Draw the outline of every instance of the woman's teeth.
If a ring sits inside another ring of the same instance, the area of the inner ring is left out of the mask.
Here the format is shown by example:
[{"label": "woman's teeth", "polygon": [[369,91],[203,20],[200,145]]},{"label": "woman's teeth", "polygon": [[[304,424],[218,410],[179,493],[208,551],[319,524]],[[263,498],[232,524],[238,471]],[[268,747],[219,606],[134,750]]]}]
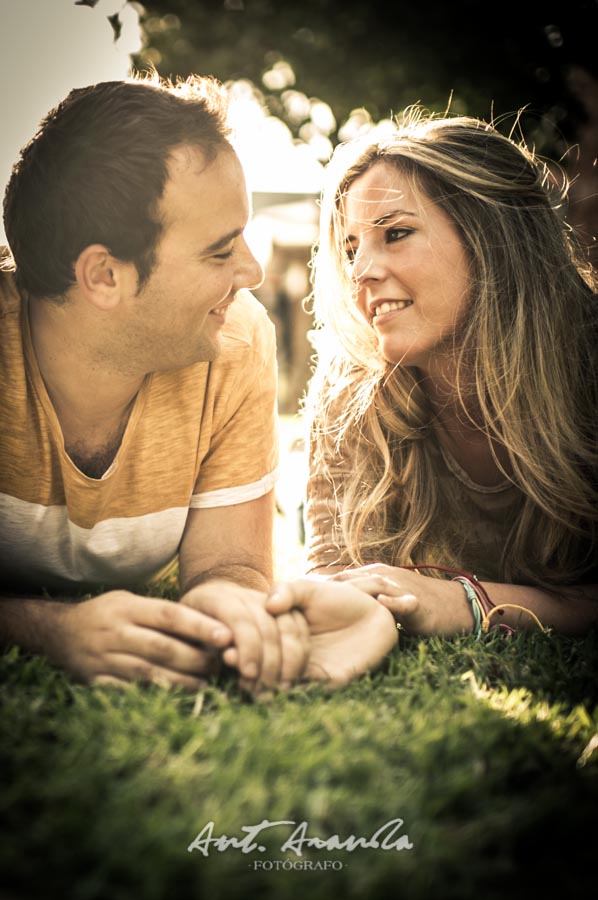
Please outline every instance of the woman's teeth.
[{"label": "woman's teeth", "polygon": [[375,308],[373,316],[375,317],[391,311],[400,310],[412,305],[413,301],[409,300],[402,300],[400,301],[385,301]]}]

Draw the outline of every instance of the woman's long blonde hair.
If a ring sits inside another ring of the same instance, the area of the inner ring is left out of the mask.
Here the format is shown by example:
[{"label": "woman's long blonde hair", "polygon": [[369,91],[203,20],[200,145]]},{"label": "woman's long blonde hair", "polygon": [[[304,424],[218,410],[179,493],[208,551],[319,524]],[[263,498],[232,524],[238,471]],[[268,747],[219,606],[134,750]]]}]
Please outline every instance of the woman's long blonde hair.
[{"label": "woman's long blonde hair", "polygon": [[351,460],[338,491],[338,523],[347,551],[343,563],[379,560],[395,565],[425,563],[460,567],[439,523],[440,501],[428,440],[433,414],[415,368],[390,364],[382,358],[373,330],[356,310],[355,289],[347,269],[341,220],[342,202],[351,183],[379,160],[393,166],[447,214],[460,231],[470,262],[471,290],[468,314],[458,336],[456,389],[469,419],[473,408],[478,426],[507,449],[512,467],[511,478],[521,491],[521,504],[500,563],[503,581],[549,585],[576,582],[596,564],[597,460],[596,278],[564,219],[565,177],[559,187],[554,174],[524,146],[480,120],[465,117],[437,118],[414,109],[394,133],[378,140],[359,140],[340,147],[329,165],[329,183],[322,198],[320,242],[314,257],[314,305],[318,362],[305,405],[312,431],[312,470],[329,477],[333,460]]}]

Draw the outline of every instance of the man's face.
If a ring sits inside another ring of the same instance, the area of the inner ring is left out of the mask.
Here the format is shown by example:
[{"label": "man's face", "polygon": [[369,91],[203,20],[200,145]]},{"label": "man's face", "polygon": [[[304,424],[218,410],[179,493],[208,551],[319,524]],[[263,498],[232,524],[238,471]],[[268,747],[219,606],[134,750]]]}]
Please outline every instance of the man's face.
[{"label": "man's face", "polygon": [[190,146],[179,146],[172,152],[169,162],[169,176],[159,207],[164,226],[153,269],[148,280],[128,304],[133,321],[128,322],[133,331],[126,342],[146,371],[161,371],[178,368],[200,361],[216,359],[220,351],[220,334],[228,308],[234,301],[237,290],[260,286],[264,272],[249,250],[243,236],[248,217],[248,198],[242,168],[234,151],[226,147],[220,149],[213,160],[207,162],[201,150]]}]

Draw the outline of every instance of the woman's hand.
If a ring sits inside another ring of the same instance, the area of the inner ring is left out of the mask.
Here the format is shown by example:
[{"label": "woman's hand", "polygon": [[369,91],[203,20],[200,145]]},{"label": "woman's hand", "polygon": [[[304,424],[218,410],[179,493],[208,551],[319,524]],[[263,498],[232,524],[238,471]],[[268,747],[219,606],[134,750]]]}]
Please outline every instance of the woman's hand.
[{"label": "woman's hand", "polygon": [[304,678],[326,682],[333,687],[343,685],[367,671],[377,668],[397,643],[398,633],[391,613],[366,593],[349,584],[334,583],[329,580],[302,579],[276,585],[265,606],[269,613],[278,617],[293,610],[300,610],[307,621],[310,633],[310,646]]},{"label": "woman's hand", "polygon": [[331,577],[331,581],[349,583],[374,598],[393,614],[395,620],[410,634],[423,635],[438,634],[444,636],[472,632],[474,623],[472,608],[460,583],[422,575],[412,570],[377,563],[363,567],[346,570]]}]

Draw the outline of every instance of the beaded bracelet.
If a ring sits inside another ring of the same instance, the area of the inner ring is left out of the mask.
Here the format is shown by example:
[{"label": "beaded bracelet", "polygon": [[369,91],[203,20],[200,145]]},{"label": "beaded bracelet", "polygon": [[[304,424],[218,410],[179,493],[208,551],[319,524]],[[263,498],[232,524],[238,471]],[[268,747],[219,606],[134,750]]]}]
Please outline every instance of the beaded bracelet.
[{"label": "beaded bracelet", "polygon": [[474,618],[474,634],[477,641],[479,641],[482,633],[483,625],[483,611],[477,595],[468,578],[461,576],[457,576],[451,580],[462,583],[466,596],[471,605]]},{"label": "beaded bracelet", "polygon": [[[517,610],[531,617],[534,622],[542,633],[547,633],[548,629],[543,624],[535,613],[527,608],[517,604],[504,603],[497,607],[490,599],[487,593],[475,575],[460,575],[451,580],[462,582],[469,600],[473,595],[479,606],[478,613],[481,609],[481,631],[486,634],[491,628],[491,621],[494,616],[502,616],[506,608]],[[498,623],[497,627],[509,636],[515,633],[516,628],[505,623]],[[477,616],[474,603],[471,604],[474,611],[474,633],[478,635],[477,624]]]},{"label": "beaded bracelet", "polygon": [[[493,615],[504,616],[504,611],[503,607],[497,607],[493,604],[485,590],[475,575],[460,575],[453,579],[461,582],[464,586],[469,598],[469,591],[474,595],[479,605],[481,612],[481,632],[486,633],[489,631],[491,619]],[[516,631],[513,627],[504,623],[497,623],[497,627],[507,635],[511,635]]]}]

